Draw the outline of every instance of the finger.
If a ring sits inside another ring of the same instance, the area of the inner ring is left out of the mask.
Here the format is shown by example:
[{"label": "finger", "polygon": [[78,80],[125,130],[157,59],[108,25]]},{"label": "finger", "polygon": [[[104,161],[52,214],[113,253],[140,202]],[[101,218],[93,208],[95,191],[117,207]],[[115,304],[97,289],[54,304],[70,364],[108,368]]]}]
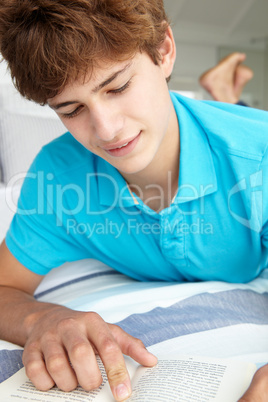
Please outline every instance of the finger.
[{"label": "finger", "polygon": [[265,365],[256,372],[248,389],[244,395],[243,395],[239,401],[240,402],[266,402],[268,399],[268,380],[267,382],[268,374],[268,365]]},{"label": "finger", "polygon": [[77,330],[73,329],[69,329],[63,334],[62,340],[76,375],[78,382],[85,390],[89,391],[96,388],[100,386],[102,382],[102,378],[96,359],[95,353],[88,339],[82,335],[77,335]]},{"label": "finger", "polygon": [[157,365],[157,357],[148,351],[141,340],[132,336],[124,331],[117,325],[109,324],[114,337],[119,345],[121,349],[124,354],[129,356],[142,365],[150,367]]},{"label": "finger", "polygon": [[47,391],[52,388],[56,384],[48,372],[41,351],[35,348],[28,347],[26,346],[24,351],[22,360],[26,370],[26,374],[35,386],[38,389],[42,391]]},{"label": "finger", "polygon": [[[88,336],[90,340],[95,346],[99,354],[105,368],[112,393],[117,401],[122,401],[128,398],[131,394],[131,383],[122,352],[117,342],[111,332],[108,325],[98,316],[91,315],[90,322],[88,326]],[[94,331],[92,331],[92,327],[94,327]]]},{"label": "finger", "polygon": [[63,346],[59,342],[55,340],[56,341],[50,341],[45,343],[43,348],[43,352],[47,370],[54,381],[58,387],[63,391],[68,392],[73,390],[77,387],[78,383],[76,376],[70,364],[65,350]]}]

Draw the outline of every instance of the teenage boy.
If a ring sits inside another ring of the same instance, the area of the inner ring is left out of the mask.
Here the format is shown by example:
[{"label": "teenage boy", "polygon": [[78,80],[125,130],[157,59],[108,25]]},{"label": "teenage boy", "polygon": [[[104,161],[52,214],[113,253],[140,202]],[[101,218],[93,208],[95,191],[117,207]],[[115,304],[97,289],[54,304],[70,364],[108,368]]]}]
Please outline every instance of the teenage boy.
[{"label": "teenage boy", "polygon": [[[140,341],[133,338],[117,327],[106,323],[94,312],[77,312],[58,305],[36,302],[32,295],[44,275],[53,268],[66,262],[90,257],[99,259],[118,270],[139,280],[193,281],[198,280],[218,280],[245,282],[255,278],[267,266],[268,224],[267,169],[268,114],[264,112],[223,104],[192,101],[169,93],[167,85],[175,60],[175,43],[161,0],[3,0],[0,11],[0,33],[1,53],[8,63],[17,87],[22,95],[42,104],[49,103],[70,131],[43,149],[33,164],[23,186],[18,211],[0,251],[0,334],[2,338],[25,346],[23,360],[28,375],[38,389],[47,390],[56,384],[65,391],[75,388],[79,382],[87,391],[101,384],[101,377],[94,354],[99,354],[105,366],[112,391],[117,400],[124,400],[131,393],[131,384],[124,364],[123,353],[148,366],[156,364],[157,359],[148,352]],[[111,229],[105,236],[80,236],[75,230],[75,224],[88,224],[112,222],[114,228],[123,228],[117,237]],[[257,401],[266,400],[268,395],[267,366],[257,373],[248,395]]]}]

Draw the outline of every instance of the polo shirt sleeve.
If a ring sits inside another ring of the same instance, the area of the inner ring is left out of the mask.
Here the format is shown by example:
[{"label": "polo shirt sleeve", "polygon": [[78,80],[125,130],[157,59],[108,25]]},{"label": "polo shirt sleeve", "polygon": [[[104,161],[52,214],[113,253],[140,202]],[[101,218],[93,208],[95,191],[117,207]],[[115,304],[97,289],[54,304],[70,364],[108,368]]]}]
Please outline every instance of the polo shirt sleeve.
[{"label": "polo shirt sleeve", "polygon": [[51,171],[46,153],[41,151],[33,163],[25,178],[18,203],[17,211],[12,221],[5,240],[8,248],[18,261],[30,270],[38,274],[43,275],[47,274],[51,269],[59,266],[66,262],[86,258],[85,252],[68,234],[62,222],[62,210],[65,208],[56,196],[59,186],[55,179],[56,175]]}]

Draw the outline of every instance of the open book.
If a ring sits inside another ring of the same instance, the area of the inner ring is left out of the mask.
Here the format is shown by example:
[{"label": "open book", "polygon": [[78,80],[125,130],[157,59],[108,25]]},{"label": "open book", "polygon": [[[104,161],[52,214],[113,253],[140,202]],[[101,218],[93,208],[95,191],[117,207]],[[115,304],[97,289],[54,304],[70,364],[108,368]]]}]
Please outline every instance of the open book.
[{"label": "open book", "polygon": [[[247,389],[256,370],[255,364],[221,359],[183,356],[166,359],[160,359],[156,367],[150,368],[142,367],[127,357],[126,362],[132,381],[133,394],[127,401],[150,402],[163,401],[186,402],[199,401],[236,402]],[[23,368],[18,372],[0,385],[1,402],[17,401],[54,402],[58,401],[65,402],[85,401],[108,402],[114,400],[102,364],[100,363],[103,379],[102,385],[96,390],[88,392],[79,387],[74,391],[67,393],[60,391],[56,387],[46,392],[38,391],[28,379]]]}]

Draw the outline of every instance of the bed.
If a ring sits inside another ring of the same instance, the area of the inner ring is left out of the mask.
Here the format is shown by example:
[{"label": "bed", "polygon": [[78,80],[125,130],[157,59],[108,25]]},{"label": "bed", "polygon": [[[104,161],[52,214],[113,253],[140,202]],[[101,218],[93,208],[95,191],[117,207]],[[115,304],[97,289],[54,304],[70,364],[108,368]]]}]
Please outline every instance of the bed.
[{"label": "bed", "polygon": [[[138,282],[123,275],[98,261],[89,259],[63,265],[53,270],[44,280],[36,291],[35,296],[39,301],[48,301],[61,304],[77,310],[98,312],[106,321],[117,324],[134,336],[141,338],[150,351],[156,354],[172,350],[173,353],[217,357],[224,357],[253,362],[259,367],[268,362],[268,269],[264,270],[258,278],[247,284],[234,284],[215,282],[177,283],[149,282]],[[10,84],[1,85],[0,98],[0,166],[1,170],[0,193],[0,241],[4,237],[15,210],[22,180],[32,160],[42,145],[64,132],[64,128],[56,116],[47,107],[43,108],[22,99]],[[22,347],[0,340],[0,383],[22,368]]]}]

